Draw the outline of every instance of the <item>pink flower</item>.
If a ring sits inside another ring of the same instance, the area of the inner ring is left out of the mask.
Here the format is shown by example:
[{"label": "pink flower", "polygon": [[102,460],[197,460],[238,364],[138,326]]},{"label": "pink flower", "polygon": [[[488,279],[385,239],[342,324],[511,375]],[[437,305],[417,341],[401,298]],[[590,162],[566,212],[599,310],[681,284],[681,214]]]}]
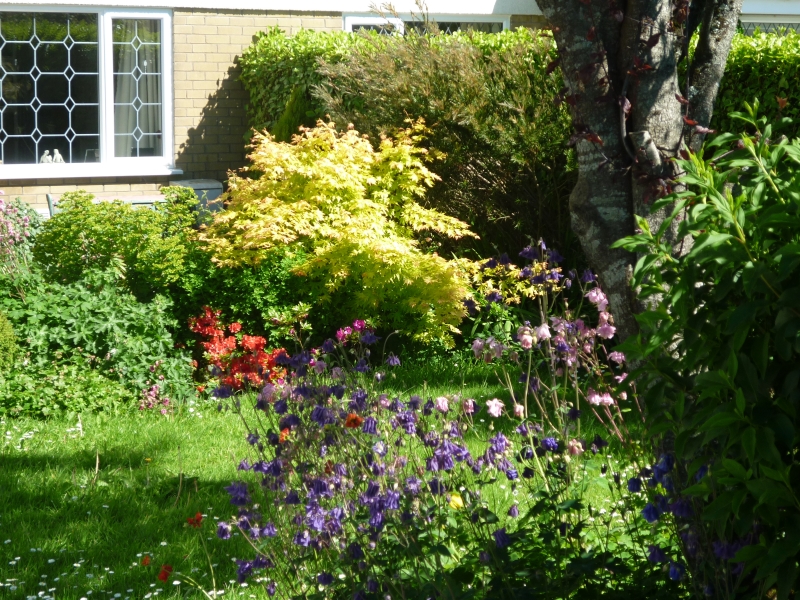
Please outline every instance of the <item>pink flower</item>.
[{"label": "pink flower", "polygon": [[485,344],[483,340],[478,338],[473,341],[472,348],[475,358],[479,358],[483,352],[484,344]]},{"label": "pink flower", "polygon": [[523,349],[529,350],[532,346],[535,341],[532,330],[526,326],[522,326],[518,328],[517,334],[517,338],[519,342]]},{"label": "pink flower", "polygon": [[619,393],[619,396],[622,401],[627,400],[627,393],[623,391]]},{"label": "pink flower", "polygon": [[628,374],[629,373],[623,373],[619,375],[614,377],[615,381],[616,381],[619,383],[621,383],[627,378]]},{"label": "pink flower", "polygon": [[587,399],[590,404],[597,406],[610,406],[614,404],[614,400],[610,394],[606,392],[601,394],[594,390],[595,389],[589,388],[587,395]]},{"label": "pink flower", "polygon": [[625,356],[622,352],[614,351],[609,354],[608,357],[610,360],[615,362],[618,364],[622,365],[626,360]]},{"label": "pink flower", "polygon": [[604,339],[610,339],[615,336],[616,328],[608,323],[606,323],[597,328],[597,335]]},{"label": "pink flower", "polygon": [[604,312],[608,305],[608,301],[606,296],[599,287],[596,287],[591,290],[585,294],[585,297],[593,304],[597,305],[597,307],[600,312]]},{"label": "pink flower", "polygon": [[387,394],[381,394],[379,398],[379,402],[382,408],[388,408],[391,404],[391,402]]},{"label": "pink flower", "polygon": [[468,398],[463,401],[462,407],[466,415],[467,414],[473,414],[475,411],[476,405],[473,399]]},{"label": "pink flower", "polygon": [[551,335],[549,327],[546,323],[542,323],[537,329],[536,327],[535,333],[538,339],[541,340],[550,339]]},{"label": "pink flower", "polygon": [[572,439],[568,444],[568,454],[575,456],[579,456],[584,453],[584,448],[580,441],[576,439]]},{"label": "pink flower", "polygon": [[353,329],[356,331],[363,331],[365,328],[366,324],[364,320],[355,320],[353,323]]},{"label": "pink flower", "polygon": [[496,398],[494,398],[486,402],[487,410],[489,415],[496,418],[501,416],[502,412],[504,408],[504,403]]},{"label": "pink flower", "polygon": [[444,396],[440,396],[435,399],[435,405],[436,409],[443,413],[447,413],[449,409],[448,398]]},{"label": "pink flower", "polygon": [[503,344],[499,342],[492,337],[487,340],[489,347],[490,356],[494,358],[500,358],[505,348]]},{"label": "pink flower", "polygon": [[524,418],[525,416],[525,410],[523,405],[519,404],[515,404],[514,407],[514,415],[519,418]]}]

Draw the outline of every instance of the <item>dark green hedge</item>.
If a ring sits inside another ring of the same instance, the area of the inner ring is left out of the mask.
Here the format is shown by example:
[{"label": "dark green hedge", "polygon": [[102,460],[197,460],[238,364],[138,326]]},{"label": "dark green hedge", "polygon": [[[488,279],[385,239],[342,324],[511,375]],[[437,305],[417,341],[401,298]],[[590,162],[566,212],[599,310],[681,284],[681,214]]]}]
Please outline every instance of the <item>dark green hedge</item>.
[{"label": "dark green hedge", "polygon": [[[734,39],[716,105],[712,127],[720,131],[743,131],[744,123],[728,117],[731,111],[741,111],[743,101],[752,102],[757,98],[760,103],[760,114],[767,116],[769,122],[775,122],[781,117],[792,117],[795,124],[781,132],[792,138],[800,136],[800,35],[790,30],[786,35],[759,33],[752,36],[737,34]],[[777,98],[786,99],[786,106],[780,111]]]}]

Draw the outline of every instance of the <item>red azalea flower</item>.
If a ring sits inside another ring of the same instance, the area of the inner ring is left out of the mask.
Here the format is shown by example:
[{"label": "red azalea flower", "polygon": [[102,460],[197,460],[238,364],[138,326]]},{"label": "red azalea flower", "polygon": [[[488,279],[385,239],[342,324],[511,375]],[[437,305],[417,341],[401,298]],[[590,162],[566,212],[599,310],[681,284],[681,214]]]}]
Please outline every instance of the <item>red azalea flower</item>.
[{"label": "red azalea flower", "polygon": [[242,326],[240,323],[236,322],[229,324],[229,329],[231,333],[236,333],[242,330]]},{"label": "red azalea flower", "polygon": [[166,564],[161,566],[161,569],[157,577],[160,581],[165,582],[168,580],[170,575],[174,568],[170,565]]}]

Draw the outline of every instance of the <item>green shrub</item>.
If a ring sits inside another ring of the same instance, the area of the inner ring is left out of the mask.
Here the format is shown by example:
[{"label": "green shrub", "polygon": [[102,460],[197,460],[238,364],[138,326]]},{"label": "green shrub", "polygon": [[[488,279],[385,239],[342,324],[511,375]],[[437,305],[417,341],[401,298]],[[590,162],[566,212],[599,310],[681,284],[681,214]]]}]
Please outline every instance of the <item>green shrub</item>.
[{"label": "green shrub", "polygon": [[682,530],[684,554],[697,591],[709,586],[717,598],[789,598],[798,572],[796,563],[800,550],[800,478],[796,463],[800,444],[800,298],[800,140],[771,142],[773,128],[752,111],[734,116],[760,135],[725,133],[714,138],[700,154],[678,161],[689,189],[655,203],[653,211],[675,202],[673,217],[685,215],[679,226],[679,235],[693,238],[692,250],[678,257],[662,236],[671,223],[651,232],[644,218],[637,221],[642,232],[617,244],[642,255],[632,279],[648,309],[637,317],[642,328],[640,336],[627,342],[628,355],[644,364],[636,384],[647,400],[649,432],[666,448],[674,448],[677,473],[671,478],[673,502],[682,502],[690,521]]},{"label": "green shrub", "polygon": [[[324,80],[317,72],[318,60],[323,59],[329,62],[338,62],[348,55],[354,45],[358,44],[363,37],[341,32],[322,32],[302,28],[290,39],[277,26],[259,34],[255,42],[243,52],[239,62],[242,71],[240,79],[249,96],[247,108],[250,125],[257,130],[272,129],[286,109],[288,101],[296,87],[305,93]],[[315,112],[314,117],[319,118],[324,116],[323,107],[319,104],[308,109]]]},{"label": "green shrub", "polygon": [[125,384],[136,393],[163,375],[162,386],[174,400],[182,400],[193,396],[191,359],[182,351],[177,350],[170,329],[176,326],[169,315],[170,300],[158,295],[148,304],[138,302],[135,297],[117,285],[115,273],[108,271],[87,271],[82,280],[67,284],[47,282],[34,273],[26,279],[24,300],[10,293],[0,298],[0,308],[13,323],[21,347],[31,364],[42,368],[54,361],[76,357],[114,380]]},{"label": "green shrub", "polygon": [[13,326],[4,314],[0,311],[0,369],[4,369],[11,366],[17,353],[17,348],[16,337],[14,333]]},{"label": "green shrub", "polygon": [[123,409],[132,407],[138,398],[138,393],[118,381],[109,378],[86,362],[77,357],[66,361],[58,360],[41,364],[33,362],[17,362],[12,368],[0,371],[0,415],[19,416],[49,417],[64,413],[78,413],[86,411]]},{"label": "green shrub", "polygon": [[[762,113],[775,125],[783,117],[793,118],[792,126],[779,131],[791,138],[800,136],[800,89],[797,84],[800,79],[800,34],[790,30],[785,35],[777,34],[757,33],[751,36],[738,34],[734,37],[715,108],[715,114],[711,126],[721,131],[743,131],[743,123],[731,117],[730,112],[740,110],[742,100],[760,99]],[[786,105],[781,109],[777,99],[786,100]]]},{"label": "green shrub", "polygon": [[106,269],[114,265],[124,270],[124,283],[139,299],[149,299],[180,279],[184,269],[186,257],[193,244],[194,234],[196,196],[184,188],[164,188],[166,202],[155,206],[153,210],[137,209],[121,201],[93,203],[93,195],[81,191],[64,194],[59,204],[61,210],[45,223],[35,242],[33,256],[49,280],[64,283],[72,283],[80,280],[88,269]]},{"label": "green shrub", "polygon": [[301,86],[295,86],[285,108],[283,113],[273,128],[273,133],[277,141],[282,142],[287,142],[291,141],[293,135],[298,134],[299,126],[313,126],[317,112],[308,92]]}]

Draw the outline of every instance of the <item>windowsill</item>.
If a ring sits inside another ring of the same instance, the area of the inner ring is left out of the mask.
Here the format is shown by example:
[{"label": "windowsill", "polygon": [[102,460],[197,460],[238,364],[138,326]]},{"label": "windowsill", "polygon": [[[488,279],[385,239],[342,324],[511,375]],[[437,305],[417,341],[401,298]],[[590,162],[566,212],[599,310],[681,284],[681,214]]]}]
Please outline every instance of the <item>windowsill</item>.
[{"label": "windowsill", "polygon": [[184,174],[182,170],[162,164],[145,162],[141,164],[106,164],[100,163],[13,165],[0,165],[0,181],[25,180],[71,179],[106,178],[115,177],[171,176]]}]

